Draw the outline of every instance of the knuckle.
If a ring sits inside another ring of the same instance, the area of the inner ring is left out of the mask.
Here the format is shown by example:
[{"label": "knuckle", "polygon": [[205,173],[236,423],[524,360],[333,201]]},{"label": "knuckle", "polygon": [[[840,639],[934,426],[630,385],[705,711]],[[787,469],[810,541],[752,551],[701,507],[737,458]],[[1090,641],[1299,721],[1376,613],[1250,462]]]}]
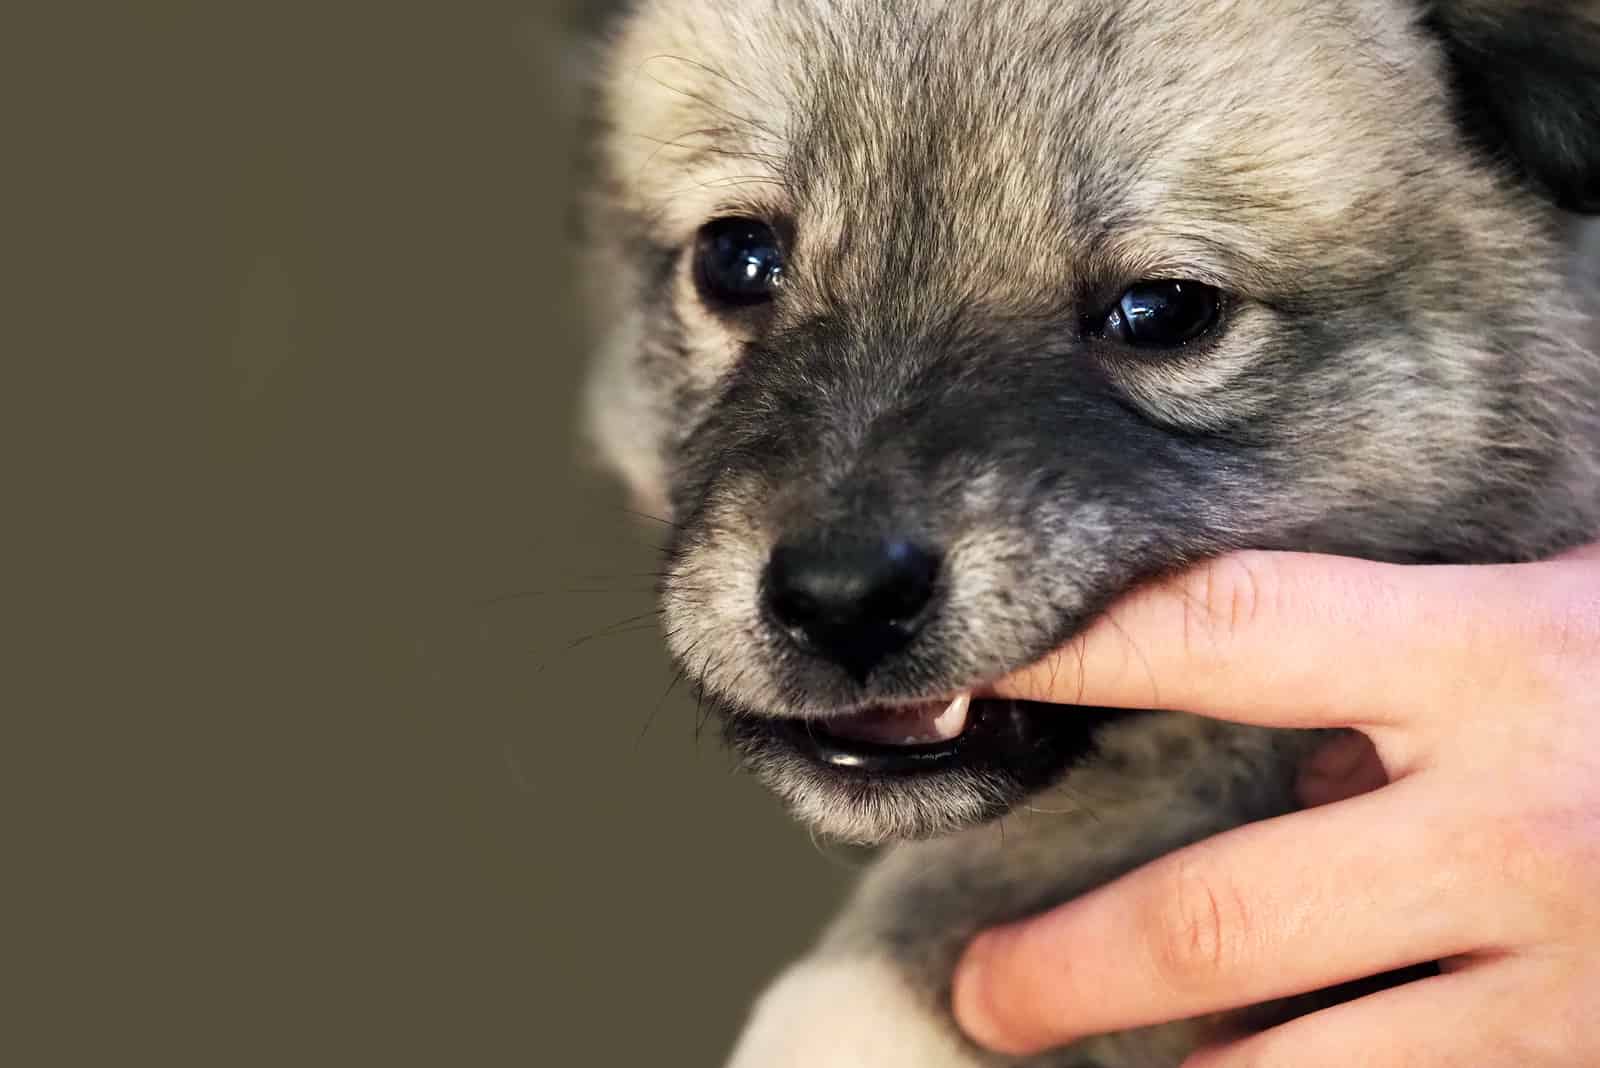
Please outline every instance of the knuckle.
[{"label": "knuckle", "polygon": [[1191,858],[1175,861],[1149,914],[1150,929],[1147,934],[1157,977],[1179,992],[1204,992],[1233,972],[1240,959],[1240,940],[1247,928],[1247,911],[1242,898],[1228,880]]},{"label": "knuckle", "polygon": [[1588,800],[1565,799],[1538,804],[1510,819],[1495,837],[1495,852],[1502,877],[1517,889],[1517,899],[1524,908],[1535,909],[1544,927],[1570,932],[1596,928],[1592,899],[1600,866],[1600,806]]},{"label": "knuckle", "polygon": [[1480,921],[1481,935],[1488,940],[1507,943],[1543,939],[1558,931],[1569,937],[1576,931],[1597,929],[1592,901],[1600,866],[1600,814],[1585,800],[1562,797],[1563,785],[1558,783],[1521,782],[1513,787],[1523,798],[1514,809],[1479,810],[1462,823],[1450,856],[1441,860],[1440,869],[1455,881],[1472,881],[1492,887],[1497,904]]},{"label": "knuckle", "polygon": [[1279,583],[1270,555],[1258,552],[1242,552],[1207,560],[1187,575],[1181,590],[1184,616],[1183,636],[1186,652],[1192,655],[1223,656],[1230,642],[1259,625],[1275,600]]}]

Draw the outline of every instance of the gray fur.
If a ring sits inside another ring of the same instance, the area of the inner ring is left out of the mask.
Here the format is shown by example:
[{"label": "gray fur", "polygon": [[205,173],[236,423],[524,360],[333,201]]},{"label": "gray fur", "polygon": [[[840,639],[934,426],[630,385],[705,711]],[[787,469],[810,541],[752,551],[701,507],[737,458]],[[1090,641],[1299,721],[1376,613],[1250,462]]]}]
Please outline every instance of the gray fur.
[{"label": "gray fur", "polygon": [[[739,719],[825,717],[842,709],[957,691],[1029,663],[1069,637],[1130,583],[1233,548],[1318,550],[1402,562],[1536,559],[1600,534],[1599,237],[1558,213],[1600,191],[1600,74],[1584,50],[1600,39],[1595,4],[1373,0],[995,0],[646,0],[619,20],[603,51],[585,245],[604,339],[589,394],[594,439],[640,500],[677,524],[663,596],[670,647],[710,698]],[[748,749],[751,766],[825,832],[863,841],[941,837],[893,847],[816,953],[890,962],[924,1008],[913,1026],[948,1030],[946,988],[957,949],[976,928],[1060,901],[1189,841],[1288,809],[1287,772],[1309,738],[1151,714],[1104,727],[1095,757],[1022,805],[1002,777],[960,773],[916,781],[844,782],[778,750]],[[948,548],[948,591],[939,616],[893,667],[860,684],[794,654],[756,610],[761,567],[780,536],[816,528],[914,533]],[[1204,343],[1152,361],[1083,338],[1078,321],[1120,286],[1145,277],[1197,278],[1231,294],[1222,329]],[[697,298],[686,255],[703,223],[730,213],[770,219],[789,236],[785,287],[770,311],[735,320],[713,314]],[[1576,54],[1551,57],[1567,80],[1526,76],[1526,93],[1485,110],[1473,92],[1492,41],[1515,36]],[[1101,1039],[1036,1063],[1124,1068],[1175,1063],[1204,1029],[1187,1025]],[[982,821],[1008,805],[1003,837]],[[996,1063],[967,1046],[962,1064]]]}]

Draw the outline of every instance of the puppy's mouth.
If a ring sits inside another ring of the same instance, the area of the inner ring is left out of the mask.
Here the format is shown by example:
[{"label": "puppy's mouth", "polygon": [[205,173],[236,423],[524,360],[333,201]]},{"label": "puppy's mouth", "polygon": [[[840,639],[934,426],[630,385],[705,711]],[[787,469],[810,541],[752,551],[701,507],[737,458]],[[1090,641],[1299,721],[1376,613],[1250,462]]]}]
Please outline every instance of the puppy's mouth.
[{"label": "puppy's mouth", "polygon": [[952,698],[913,703],[876,706],[827,718],[779,721],[780,729],[794,749],[816,763],[835,769],[883,775],[910,775],[956,769],[965,763],[1007,759],[1007,750],[1024,759],[1037,734],[1032,718],[1044,709],[1031,703],[980,697],[965,691]]},{"label": "puppy's mouth", "polygon": [[726,736],[749,768],[824,832],[864,842],[942,834],[1000,816],[1029,795],[1055,784],[1070,768],[1093,755],[1098,728],[1126,713],[993,697],[969,691],[936,700],[888,703],[808,718],[778,718],[724,707]]},{"label": "puppy's mouth", "polygon": [[945,747],[959,739],[968,728],[972,701],[972,693],[962,693],[947,701],[939,700],[906,705],[877,707],[826,719],[819,725],[822,734],[846,742],[871,746],[913,750]]}]

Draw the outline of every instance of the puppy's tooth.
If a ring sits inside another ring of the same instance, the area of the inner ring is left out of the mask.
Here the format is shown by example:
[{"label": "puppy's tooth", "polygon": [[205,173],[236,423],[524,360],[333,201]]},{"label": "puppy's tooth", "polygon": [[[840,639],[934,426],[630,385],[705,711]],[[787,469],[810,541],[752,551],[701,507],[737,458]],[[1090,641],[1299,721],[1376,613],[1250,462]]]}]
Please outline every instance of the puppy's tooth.
[{"label": "puppy's tooth", "polygon": [[933,723],[934,729],[940,740],[950,740],[959,736],[965,730],[971,699],[971,692],[964,692],[953,699],[946,709],[937,716]]}]

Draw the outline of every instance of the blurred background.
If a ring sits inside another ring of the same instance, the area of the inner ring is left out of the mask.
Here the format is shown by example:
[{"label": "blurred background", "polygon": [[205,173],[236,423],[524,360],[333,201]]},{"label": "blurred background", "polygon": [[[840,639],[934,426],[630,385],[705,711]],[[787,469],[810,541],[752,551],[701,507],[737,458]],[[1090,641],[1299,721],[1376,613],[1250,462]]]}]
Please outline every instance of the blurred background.
[{"label": "blurred background", "polygon": [[664,529],[629,515],[610,485],[584,469],[572,411],[584,342],[564,245],[574,133],[564,75],[578,3],[182,4],[155,1],[94,12],[62,6],[6,17],[6,336],[3,361],[4,682],[5,1013],[0,1058],[5,1064],[322,1065],[718,1065],[755,990],[809,941],[847,886],[857,860],[814,844],[723,753],[661,653],[650,588]]}]

